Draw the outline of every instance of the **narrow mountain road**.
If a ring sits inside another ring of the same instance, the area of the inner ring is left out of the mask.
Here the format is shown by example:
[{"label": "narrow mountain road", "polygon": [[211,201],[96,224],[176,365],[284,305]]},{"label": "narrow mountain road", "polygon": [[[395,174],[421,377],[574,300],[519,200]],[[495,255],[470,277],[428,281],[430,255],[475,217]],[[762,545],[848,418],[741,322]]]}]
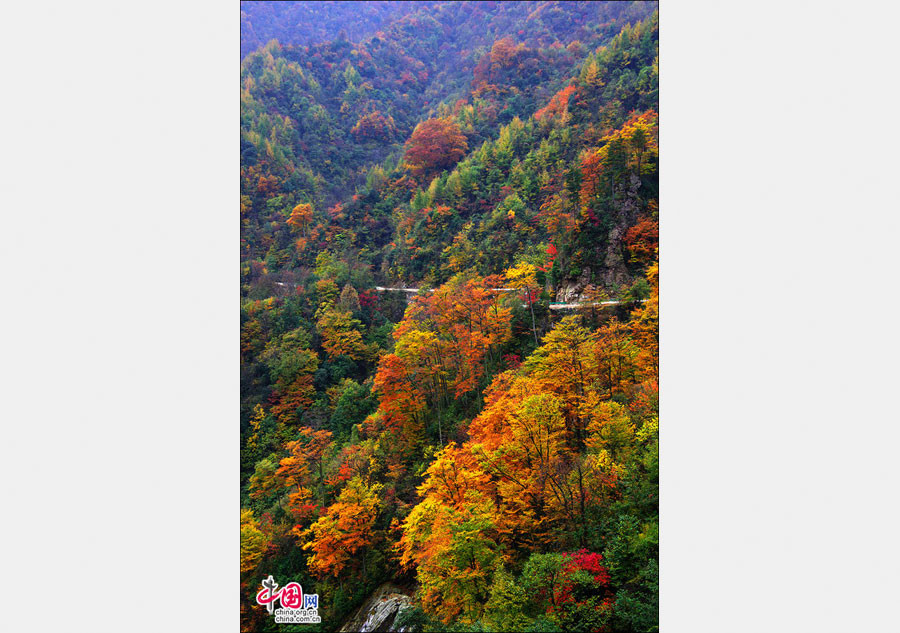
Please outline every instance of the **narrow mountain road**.
[{"label": "narrow mountain road", "polygon": [[[405,292],[413,294],[417,294],[420,290],[419,288],[403,287],[387,287],[375,286],[376,291],[394,291]],[[494,291],[501,292],[508,292],[516,289],[511,288],[498,288]],[[434,289],[427,289],[426,292],[434,292]]]},{"label": "narrow mountain road", "polygon": [[[619,305],[625,303],[633,303],[628,301],[603,301],[599,302],[577,302],[565,303],[551,302],[548,309],[555,310],[562,310],[609,306]],[[375,289],[380,292],[388,292],[390,291],[403,292],[410,294],[419,294],[420,288],[404,287],[389,287],[375,286]],[[517,290],[513,288],[496,288],[495,292],[511,292]],[[427,289],[426,292],[434,292],[434,289]],[[648,301],[645,299],[637,301],[641,303]]]},{"label": "narrow mountain road", "polygon": [[[550,310],[565,310],[612,306],[630,303],[630,301],[603,301],[599,302],[572,302],[568,303],[552,302],[548,306]],[[411,296],[419,293],[421,289],[410,287],[391,287],[375,286],[375,290],[381,292],[404,292]],[[275,282],[275,285],[283,287],[296,287],[296,284],[290,284],[282,282]],[[517,289],[512,288],[496,288],[495,292],[512,292]],[[434,292],[434,289],[426,289],[426,292]],[[648,301],[645,299],[636,301],[642,303]]]},{"label": "narrow mountain road", "polygon": [[[634,302],[630,301],[604,301],[602,302],[585,302],[563,303],[555,303],[551,302],[548,308],[552,310],[573,309],[607,306],[626,304]],[[643,300],[638,300],[639,304],[647,301],[646,298]]]}]

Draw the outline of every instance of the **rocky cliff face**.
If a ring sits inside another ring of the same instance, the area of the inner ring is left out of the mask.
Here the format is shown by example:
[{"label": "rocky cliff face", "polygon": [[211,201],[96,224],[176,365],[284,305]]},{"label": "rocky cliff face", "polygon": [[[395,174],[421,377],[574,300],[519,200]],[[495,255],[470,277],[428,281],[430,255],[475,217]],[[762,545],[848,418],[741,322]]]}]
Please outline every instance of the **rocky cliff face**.
[{"label": "rocky cliff face", "polygon": [[591,270],[588,268],[584,268],[579,276],[576,280],[564,282],[560,284],[556,291],[555,302],[568,303],[579,301],[582,293],[591,280]]},{"label": "rocky cliff face", "polygon": [[604,244],[595,251],[597,265],[594,266],[593,275],[591,268],[583,268],[581,274],[575,279],[569,279],[561,282],[556,289],[555,302],[572,303],[582,300],[582,294],[587,286],[593,282],[606,289],[616,286],[627,286],[634,282],[634,276],[630,273],[626,264],[623,241],[628,228],[634,225],[639,216],[640,202],[638,194],[641,184],[640,179],[632,174],[629,182],[616,188],[617,197],[610,210],[612,224]]},{"label": "rocky cliff face", "polygon": [[410,592],[390,583],[385,583],[379,587],[340,629],[340,633],[385,633],[394,632],[403,633],[402,629],[395,628],[395,622],[399,613],[411,606],[411,596]]},{"label": "rocky cliff face", "polygon": [[629,273],[623,255],[623,239],[627,229],[637,221],[641,205],[638,193],[641,186],[641,181],[636,175],[632,174],[628,182],[617,188],[617,196],[612,205],[611,216],[613,223],[607,238],[605,253],[598,253],[603,259],[603,269],[599,272],[599,281],[605,286],[630,284],[634,280]]}]

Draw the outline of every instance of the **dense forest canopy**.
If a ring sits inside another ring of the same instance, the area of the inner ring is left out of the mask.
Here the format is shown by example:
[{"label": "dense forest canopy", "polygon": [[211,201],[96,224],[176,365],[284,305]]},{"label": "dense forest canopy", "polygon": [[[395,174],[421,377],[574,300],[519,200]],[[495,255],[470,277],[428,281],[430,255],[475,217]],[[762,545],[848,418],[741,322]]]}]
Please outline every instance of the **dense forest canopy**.
[{"label": "dense forest canopy", "polygon": [[356,0],[352,2],[333,0],[321,0],[317,2],[264,2],[241,0],[241,58],[274,39],[288,45],[307,45],[328,42],[341,38],[359,41],[371,35],[382,26],[406,14],[435,3],[430,1],[416,0]]},{"label": "dense forest canopy", "polygon": [[241,121],[241,616],[243,631],[288,631],[253,600],[268,574],[319,593],[322,622],[295,630],[336,630],[378,585],[388,582],[408,589],[414,600],[395,622],[419,631],[658,631],[658,73],[658,18],[656,2],[494,2],[358,3],[292,3],[242,2]]}]

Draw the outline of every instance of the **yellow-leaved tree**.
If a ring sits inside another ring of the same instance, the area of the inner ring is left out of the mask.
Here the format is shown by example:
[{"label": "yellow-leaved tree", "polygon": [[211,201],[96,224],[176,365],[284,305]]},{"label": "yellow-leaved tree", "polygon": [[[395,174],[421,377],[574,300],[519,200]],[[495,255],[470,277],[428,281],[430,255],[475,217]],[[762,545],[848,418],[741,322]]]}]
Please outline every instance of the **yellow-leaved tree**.
[{"label": "yellow-leaved tree", "polygon": [[254,517],[251,509],[241,509],[240,554],[240,570],[242,574],[251,572],[257,568],[268,546],[268,537],[260,528],[259,522]]},{"label": "yellow-leaved tree", "polygon": [[519,290],[522,294],[524,299],[530,310],[532,322],[535,345],[539,344],[534,313],[533,304],[536,300],[539,294],[540,290],[537,280],[537,267],[532,264],[523,261],[506,270],[505,274],[505,278],[512,288]]}]

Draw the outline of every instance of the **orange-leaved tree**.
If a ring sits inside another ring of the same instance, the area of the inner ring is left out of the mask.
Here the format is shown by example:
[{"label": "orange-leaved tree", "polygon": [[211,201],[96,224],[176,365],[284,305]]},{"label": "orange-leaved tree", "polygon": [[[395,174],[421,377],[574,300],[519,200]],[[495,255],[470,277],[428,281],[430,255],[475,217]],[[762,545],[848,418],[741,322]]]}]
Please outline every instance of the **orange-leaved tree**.
[{"label": "orange-leaved tree", "polygon": [[365,574],[366,566],[365,553],[359,555],[361,551],[373,544],[375,537],[373,529],[381,504],[381,493],[384,487],[380,484],[367,484],[362,478],[356,477],[348,482],[335,503],[328,507],[327,512],[306,530],[295,529],[295,534],[306,540],[303,549],[313,552],[307,563],[311,572],[321,579],[330,576],[339,578],[344,570],[358,562]]},{"label": "orange-leaved tree", "polygon": [[405,159],[412,172],[425,178],[455,165],[465,154],[468,148],[466,139],[457,123],[448,118],[433,118],[422,122],[417,125],[406,145],[406,152]]},{"label": "orange-leaved tree", "polygon": [[443,446],[442,412],[448,408],[453,400],[475,393],[485,372],[485,363],[499,363],[499,347],[510,337],[510,310],[500,306],[498,289],[502,281],[499,276],[481,278],[458,275],[429,295],[418,296],[408,307],[405,316],[394,332],[396,343],[394,352],[381,358],[374,383],[381,397],[380,409],[388,423],[398,428],[412,426],[423,428],[426,411],[433,412],[438,423],[438,440]]},{"label": "orange-leaved tree", "polygon": [[294,207],[286,223],[291,226],[294,231],[301,231],[304,237],[306,236],[308,227],[313,217],[313,212],[312,205],[308,203],[301,203]]},{"label": "orange-leaved tree", "polygon": [[287,487],[294,488],[288,499],[289,507],[297,519],[306,518],[315,513],[317,506],[310,501],[317,496],[320,504],[324,503],[324,490],[325,476],[323,462],[324,457],[331,444],[332,433],[326,430],[316,431],[305,426],[300,431],[298,439],[287,443],[285,447],[290,454],[282,459],[275,474]]}]

